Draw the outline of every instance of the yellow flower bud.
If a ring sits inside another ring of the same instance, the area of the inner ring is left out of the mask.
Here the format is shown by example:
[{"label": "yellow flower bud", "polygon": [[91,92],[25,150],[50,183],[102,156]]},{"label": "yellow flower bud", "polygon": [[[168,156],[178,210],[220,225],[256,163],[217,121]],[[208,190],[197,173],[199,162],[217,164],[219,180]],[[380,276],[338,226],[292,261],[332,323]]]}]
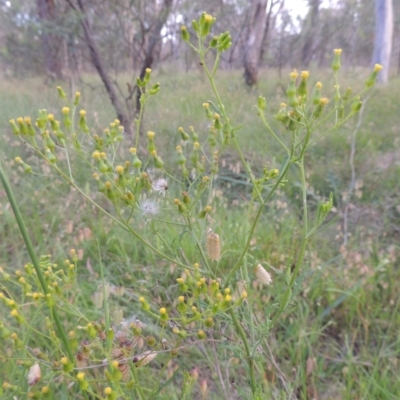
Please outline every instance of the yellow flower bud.
[{"label": "yellow flower bud", "polygon": [[189,41],[190,37],[189,33],[186,27],[187,26],[181,26],[181,31],[182,39],[186,41]]},{"label": "yellow flower bud", "polygon": [[58,93],[61,98],[66,98],[65,92],[63,90],[61,86],[57,86]]},{"label": "yellow flower bud", "polygon": [[302,70],[301,75],[302,80],[307,80],[309,77],[309,71],[303,71]]},{"label": "yellow flower bud", "polygon": [[95,150],[92,154],[92,158],[94,158],[96,160],[100,160],[101,158],[101,154],[100,152],[96,150],[96,152]]},{"label": "yellow flower bud", "polygon": [[297,79],[299,75],[296,69],[294,69],[290,74],[291,81],[292,79],[293,81]]},{"label": "yellow flower bud", "polygon": [[122,175],[124,171],[124,167],[119,165],[119,166],[116,167],[115,170],[119,175]]},{"label": "yellow flower bud", "polygon": [[334,58],[331,68],[336,72],[340,69],[341,65],[341,61],[340,56],[342,52],[342,49],[334,49]]},{"label": "yellow flower bud", "polygon": [[329,102],[329,99],[326,97],[320,99],[320,104],[324,106]]},{"label": "yellow flower bud", "polygon": [[85,374],[84,372],[81,372],[77,374],[77,379],[80,381],[84,380]]}]

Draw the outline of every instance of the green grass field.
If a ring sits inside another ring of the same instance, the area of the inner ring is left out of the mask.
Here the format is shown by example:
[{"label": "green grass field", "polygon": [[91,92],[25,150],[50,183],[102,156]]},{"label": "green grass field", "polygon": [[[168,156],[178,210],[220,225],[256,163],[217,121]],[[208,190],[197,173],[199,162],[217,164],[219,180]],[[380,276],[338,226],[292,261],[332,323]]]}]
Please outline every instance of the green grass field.
[{"label": "green grass field", "polygon": [[[400,79],[395,79],[386,87],[373,89],[363,111],[360,128],[356,131],[357,116],[340,129],[332,132],[311,148],[307,161],[308,203],[315,206],[333,192],[336,219],[328,228],[312,238],[306,253],[306,269],[301,287],[280,322],[267,339],[270,355],[266,358],[262,352],[257,362],[266,399],[287,399],[284,388],[300,399],[400,399],[400,285],[400,189],[400,123],[398,102]],[[138,298],[149,293],[161,303],[171,297],[181,271],[148,251],[105,217],[41,163],[13,136],[8,120],[27,115],[35,117],[40,107],[57,114],[62,106],[55,88],[44,86],[40,79],[22,81],[2,81],[0,85],[0,153],[37,254],[51,254],[53,261],[62,264],[73,247],[78,253],[78,286],[67,294],[69,301],[78,304],[81,312],[95,320],[103,319],[103,309],[97,309],[92,295],[101,288],[100,261],[104,267],[105,281],[114,287],[124,287],[124,293],[111,296],[109,306],[112,315],[122,310],[124,317],[144,318],[150,329],[158,330],[142,312]],[[283,155],[257,117],[254,105],[259,95],[265,96],[272,127],[285,134],[273,118],[285,96],[287,78],[280,79],[275,71],[262,71],[259,87],[251,91],[244,87],[240,72],[220,72],[219,81],[220,94],[234,125],[244,124],[238,135],[242,149],[255,170],[261,171],[264,164],[272,168],[280,168]],[[166,162],[175,156],[175,148],[180,142],[177,128],[193,126],[200,133],[208,130],[202,102],[213,99],[205,79],[197,72],[171,75],[162,71],[154,74],[161,85],[160,93],[150,102],[145,112],[144,129],[156,132],[158,145]],[[279,190],[263,213],[251,245],[252,254],[281,270],[297,258],[301,216],[300,180],[295,169],[288,174],[289,183]],[[193,399],[223,399],[226,392],[219,375],[232,368],[231,377],[241,376],[243,365],[232,347],[217,344],[210,348],[190,346],[165,366],[160,359],[157,370],[175,378],[154,399],[179,399],[183,371],[198,371],[199,377],[193,391]],[[222,243],[240,243],[249,228],[243,221],[250,190],[242,175],[244,170],[234,151],[228,149],[221,162],[214,198],[220,220],[214,224],[223,226]],[[14,298],[20,298],[20,288],[15,282],[15,271],[23,269],[29,258],[4,191],[0,186],[0,266],[13,277],[10,281],[0,280]],[[90,126],[99,132],[115,118],[112,107],[95,77],[85,77],[92,85],[79,87]],[[18,358],[10,349],[10,338],[0,341],[0,377],[26,387],[26,371],[9,361]],[[258,300],[254,304],[254,314],[262,318],[264,308],[277,297],[276,289],[272,286],[260,288]],[[29,347],[51,352],[43,338],[36,343],[34,332],[26,328],[19,335]],[[342,85],[363,86],[358,76],[367,76],[368,70],[343,72]],[[24,175],[12,161],[19,155],[42,175]],[[31,326],[39,329],[45,324],[43,315],[33,307]],[[94,191],[93,182],[78,172],[77,180],[88,194]],[[354,134],[354,189],[348,199],[348,192],[352,177],[350,162],[352,141]],[[0,307],[0,319],[9,327],[14,325],[8,309]],[[229,390],[232,399],[243,398],[232,377]],[[68,383],[60,381],[52,383],[59,391],[58,399],[70,398],[61,392]],[[112,208],[106,200],[96,195],[103,207],[112,213]],[[69,328],[80,324],[77,317],[64,322]],[[229,256],[220,269],[228,272],[232,260]],[[196,256],[196,248],[187,242],[188,254]],[[144,369],[138,371],[142,380],[151,379]],[[71,160],[78,171],[81,160]],[[329,98],[334,93],[325,82]],[[204,396],[204,389],[204,381],[209,386]],[[212,360],[217,357],[218,369]],[[328,75],[321,71],[318,76]]]}]

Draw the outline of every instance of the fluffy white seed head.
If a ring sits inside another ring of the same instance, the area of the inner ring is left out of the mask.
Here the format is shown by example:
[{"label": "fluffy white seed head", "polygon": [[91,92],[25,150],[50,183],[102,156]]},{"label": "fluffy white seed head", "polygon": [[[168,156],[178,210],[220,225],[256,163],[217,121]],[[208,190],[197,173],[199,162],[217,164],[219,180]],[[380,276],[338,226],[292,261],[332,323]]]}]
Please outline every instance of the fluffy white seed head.
[{"label": "fluffy white seed head", "polygon": [[159,210],[159,205],[154,201],[150,199],[147,199],[140,203],[140,209],[143,215],[146,216],[150,217],[154,217],[158,214]]},{"label": "fluffy white seed head", "polygon": [[163,178],[159,178],[152,183],[152,186],[153,190],[159,194],[164,197],[166,195],[168,188],[168,184],[167,180]]}]

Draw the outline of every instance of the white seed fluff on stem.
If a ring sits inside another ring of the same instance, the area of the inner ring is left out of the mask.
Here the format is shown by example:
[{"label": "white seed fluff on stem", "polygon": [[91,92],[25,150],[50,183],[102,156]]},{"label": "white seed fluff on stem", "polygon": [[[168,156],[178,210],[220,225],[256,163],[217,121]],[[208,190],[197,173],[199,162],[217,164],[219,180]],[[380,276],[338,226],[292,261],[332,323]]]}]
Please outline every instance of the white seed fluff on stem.
[{"label": "white seed fluff on stem", "polygon": [[167,180],[163,178],[159,178],[152,183],[152,186],[153,190],[159,194],[164,197],[166,195],[168,188],[168,184]]},{"label": "white seed fluff on stem", "polygon": [[159,206],[155,201],[148,199],[147,199],[140,203],[140,209],[143,215],[145,216],[154,217],[158,214],[159,210]]},{"label": "white seed fluff on stem", "polygon": [[272,279],[271,276],[264,268],[261,264],[259,264],[254,268],[254,272],[258,280],[262,283],[266,285],[270,285],[272,283]]}]

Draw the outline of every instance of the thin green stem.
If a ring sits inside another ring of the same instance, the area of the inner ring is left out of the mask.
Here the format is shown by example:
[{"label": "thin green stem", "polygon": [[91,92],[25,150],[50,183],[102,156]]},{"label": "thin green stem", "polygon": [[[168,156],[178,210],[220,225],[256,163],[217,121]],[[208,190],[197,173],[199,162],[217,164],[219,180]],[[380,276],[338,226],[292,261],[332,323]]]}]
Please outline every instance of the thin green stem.
[{"label": "thin green stem", "polygon": [[22,216],[19,209],[11,188],[8,181],[2,164],[0,166],[0,178],[4,187],[9,201],[12,208],[22,236],[26,246],[29,255],[38,277],[40,284],[45,295],[49,293],[42,270],[40,267],[39,262],[35,253],[28,233]]},{"label": "thin green stem", "polygon": [[293,162],[296,162],[300,160],[303,160],[302,162],[304,163],[304,155],[306,150],[308,146],[311,135],[311,128],[307,125],[306,124],[307,130],[306,134],[302,142],[304,139],[304,143],[299,156],[295,159],[294,158]]},{"label": "thin green stem", "polygon": [[163,223],[168,225],[179,226],[186,227],[186,224],[170,221],[154,218],[153,221]]},{"label": "thin green stem", "polygon": [[[99,256],[100,274],[102,283],[103,295],[104,306],[105,320],[105,324],[107,335],[107,342],[106,340],[107,348],[107,354],[110,350],[112,345],[112,340],[109,336],[108,334],[110,327],[110,317],[109,304],[108,297],[106,291],[106,287],[104,275],[104,269],[103,267],[101,255],[99,243],[97,241],[98,252]],[[109,354],[106,355],[109,356]]]},{"label": "thin green stem", "polygon": [[[331,116],[335,111],[335,108],[330,111],[321,119],[319,119],[319,124],[317,126],[313,127],[313,130],[314,132],[318,130],[318,128],[324,124]],[[315,122],[316,119],[315,119],[311,122]]]},{"label": "thin green stem", "polygon": [[164,168],[163,171],[167,177],[168,176],[170,178],[175,181],[182,186],[184,183],[180,181],[180,180],[176,178],[165,170]]},{"label": "thin green stem", "polygon": [[73,181],[72,172],[69,158],[69,154],[67,149],[68,148],[64,147],[66,156],[67,163],[69,174],[71,181]]},{"label": "thin green stem", "polygon": [[247,357],[247,362],[249,369],[250,384],[253,395],[256,393],[256,383],[254,371],[254,361],[251,354],[249,345],[246,334],[237,318],[237,317],[234,310],[230,308],[229,313],[235,326],[236,330],[241,338],[242,341],[244,346]]},{"label": "thin green stem", "polygon": [[[338,98],[335,94],[335,125],[338,124],[339,116],[339,103],[340,97]],[[340,95],[339,89],[338,72],[336,69],[334,72],[335,86],[335,88],[336,92]]]},{"label": "thin green stem", "polygon": [[335,125],[333,126],[325,131],[325,132],[322,133],[318,136],[309,142],[310,145],[314,144],[316,142],[325,135],[331,131],[337,128],[338,126]]},{"label": "thin green stem", "polygon": [[[255,317],[254,313],[251,311],[255,308],[253,308],[253,300],[252,296],[251,296],[247,298],[247,302],[248,313],[246,313],[246,315],[248,319],[248,325],[250,328],[250,332],[251,342],[254,343],[255,339],[254,319]],[[244,268],[242,270],[242,278],[250,288],[251,284],[249,274],[248,257],[246,257],[245,260],[244,264]]]},{"label": "thin green stem", "polygon": [[143,400],[146,398],[144,393],[140,385],[137,372],[136,366],[132,366],[132,368],[131,368],[135,381],[135,386],[134,386],[137,391],[139,396],[141,400]]},{"label": "thin green stem", "polygon": [[305,251],[309,237],[308,236],[308,220],[307,197],[307,192],[305,171],[304,164],[304,153],[301,159],[298,164],[300,169],[301,182],[302,188],[302,194],[303,216],[303,235],[302,244],[299,256],[297,260],[296,264],[290,283],[290,287],[293,287],[296,278],[297,278],[298,274],[302,267],[304,260]]},{"label": "thin green stem", "polygon": [[307,199],[307,193],[306,180],[304,164],[304,153],[300,161],[301,182],[302,186],[302,193],[303,215],[303,230],[304,238],[306,238],[308,233],[308,220]]},{"label": "thin green stem", "polygon": [[[349,113],[348,116],[343,119],[337,124],[336,124],[322,133],[318,136],[312,140],[310,141],[310,145],[313,144],[328,133],[333,130],[336,129],[342,125],[346,122],[352,117],[353,117],[355,113],[353,111]],[[318,127],[312,130],[316,131],[317,129],[320,125],[318,125]]]},{"label": "thin green stem", "polygon": [[205,255],[201,246],[196,236],[191,223],[190,218],[191,217],[185,217],[185,221],[196,243],[196,247],[197,247],[205,266],[209,274],[214,278],[216,278],[215,277],[214,273],[213,273]]},{"label": "thin green stem", "polygon": [[272,129],[268,123],[266,119],[264,114],[259,109],[260,113],[260,117],[263,123],[267,129],[281,145],[286,151],[289,155],[290,151],[287,147],[281,140],[277,135]]},{"label": "thin green stem", "polygon": [[263,210],[266,203],[278,187],[283,178],[286,174],[291,163],[291,157],[289,156],[279,177],[275,184],[268,195],[265,199],[261,204],[253,221],[248,237],[247,241],[236,263],[229,273],[224,284],[226,288],[228,286],[230,281],[241,265],[242,261],[246,254],[250,245],[251,240],[255,229]]},{"label": "thin green stem", "polygon": [[213,70],[211,74],[212,79],[214,79],[214,77],[218,68],[220,60],[220,54],[218,51],[217,53],[214,64]]},{"label": "thin green stem", "polygon": [[[139,140],[140,134],[141,124],[145,106],[145,101],[143,91],[142,93],[141,88],[137,87],[139,88],[137,89],[141,91],[140,105],[140,109],[138,118],[135,121],[136,132],[135,143],[135,148],[137,149],[139,144]],[[143,95],[143,99],[142,101],[142,97]]]},{"label": "thin green stem", "polygon": [[[229,124],[229,120],[226,113],[225,108],[223,104],[218,91],[216,87],[213,75],[210,72],[205,63],[204,55],[200,51],[200,58],[205,72],[209,80],[217,100],[218,106],[221,112],[226,124]],[[247,174],[252,182],[253,186],[256,191],[260,201],[262,201],[262,196],[259,190],[252,172],[245,159],[238,142],[236,138],[237,137],[233,137],[233,141],[237,152],[245,169]]]},{"label": "thin green stem", "polygon": [[172,251],[172,248],[171,247],[166,240],[163,235],[161,235],[158,231],[154,231],[153,233],[160,241],[164,246]]},{"label": "thin green stem", "polygon": [[236,149],[238,153],[242,163],[245,169],[247,174],[252,182],[254,188],[260,201],[262,201],[262,196],[259,190],[258,186],[256,182],[253,174],[248,164],[245,159],[238,142],[236,138],[234,136],[233,141]]}]

